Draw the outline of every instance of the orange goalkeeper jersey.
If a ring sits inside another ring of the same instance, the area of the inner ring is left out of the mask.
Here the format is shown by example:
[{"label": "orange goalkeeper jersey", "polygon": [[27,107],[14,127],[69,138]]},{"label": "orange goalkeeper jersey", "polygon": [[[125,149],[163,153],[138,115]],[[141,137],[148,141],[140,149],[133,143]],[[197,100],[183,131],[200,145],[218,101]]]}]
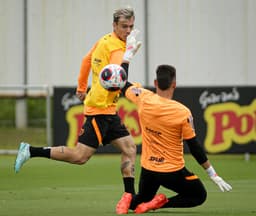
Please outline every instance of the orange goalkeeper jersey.
[{"label": "orange goalkeeper jersey", "polygon": [[106,90],[100,85],[99,80],[99,74],[103,67],[109,64],[121,64],[123,55],[125,51],[125,42],[119,39],[114,32],[103,36],[93,47],[89,52],[83,59],[79,75],[77,91],[82,92],[86,92],[88,85],[88,78],[91,70],[92,72],[92,79],[91,88],[86,97],[84,104],[84,113],[88,115],[105,114],[116,114],[116,105],[119,95],[119,91],[111,92]]},{"label": "orange goalkeeper jersey", "polygon": [[142,144],[141,165],[146,169],[159,172],[171,172],[179,170],[185,166],[183,151],[183,139],[189,139],[194,137],[195,135],[192,116],[190,110],[185,106],[177,101],[164,98],[146,89],[132,86],[126,90],[126,97],[137,105],[140,122],[142,130]]}]

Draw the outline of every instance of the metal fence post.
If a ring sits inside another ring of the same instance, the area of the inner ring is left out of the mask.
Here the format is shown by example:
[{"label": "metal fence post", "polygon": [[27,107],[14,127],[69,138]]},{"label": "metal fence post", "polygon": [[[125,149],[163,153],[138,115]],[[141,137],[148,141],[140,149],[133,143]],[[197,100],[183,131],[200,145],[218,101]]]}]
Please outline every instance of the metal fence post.
[{"label": "metal fence post", "polygon": [[46,127],[47,133],[46,131],[47,138],[47,142],[48,146],[52,146],[52,138],[51,121],[51,111],[52,113],[51,106],[51,102],[50,87],[48,86],[46,86],[46,113],[47,111],[46,116]]}]

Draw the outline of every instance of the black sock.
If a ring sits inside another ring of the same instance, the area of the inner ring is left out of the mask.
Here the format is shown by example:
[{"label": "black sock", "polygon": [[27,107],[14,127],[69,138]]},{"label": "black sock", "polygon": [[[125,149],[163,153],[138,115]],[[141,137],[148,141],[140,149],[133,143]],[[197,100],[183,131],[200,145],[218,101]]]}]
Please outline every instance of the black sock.
[{"label": "black sock", "polygon": [[50,158],[50,151],[51,151],[50,147],[34,147],[30,146],[30,156],[33,157],[43,157]]},{"label": "black sock", "polygon": [[132,177],[124,177],[123,179],[125,192],[133,194],[135,194],[134,183],[134,178]]}]

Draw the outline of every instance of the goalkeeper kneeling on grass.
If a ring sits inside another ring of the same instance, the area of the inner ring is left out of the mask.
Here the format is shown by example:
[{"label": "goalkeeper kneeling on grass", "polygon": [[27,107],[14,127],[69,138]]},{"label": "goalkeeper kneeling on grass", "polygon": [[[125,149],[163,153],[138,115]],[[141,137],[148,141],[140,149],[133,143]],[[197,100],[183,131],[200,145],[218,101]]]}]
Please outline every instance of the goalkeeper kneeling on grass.
[{"label": "goalkeeper kneeling on grass", "polygon": [[[117,214],[126,214],[130,208],[136,213],[142,213],[161,208],[177,208],[194,207],[200,205],[205,202],[207,195],[206,190],[201,180],[193,173],[185,167],[183,148],[183,140],[187,143],[191,153],[197,161],[203,168],[209,176],[212,181],[219,187],[222,192],[229,191],[233,188],[218,175],[208,159],[203,149],[197,140],[195,130],[193,124],[193,118],[190,109],[178,102],[172,99],[174,91],[176,87],[176,69],[170,65],[159,65],[156,71],[156,78],[154,82],[156,89],[156,93],[146,89],[139,87],[128,82],[122,90],[123,94],[131,101],[137,105],[142,132],[141,173],[139,183],[139,192],[135,195],[125,193],[117,206],[116,211]],[[171,190],[173,195],[168,197],[163,194],[156,194],[160,186]],[[122,67],[128,72],[129,61],[123,61]]]}]

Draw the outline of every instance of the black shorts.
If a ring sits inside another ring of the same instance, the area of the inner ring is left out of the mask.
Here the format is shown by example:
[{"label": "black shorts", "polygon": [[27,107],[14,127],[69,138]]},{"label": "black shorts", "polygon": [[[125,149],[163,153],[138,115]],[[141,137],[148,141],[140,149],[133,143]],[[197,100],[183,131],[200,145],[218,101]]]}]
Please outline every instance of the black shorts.
[{"label": "black shorts", "polygon": [[129,132],[121,121],[120,117],[116,114],[114,115],[101,115],[85,116],[86,118],[85,122],[81,130],[81,132],[78,139],[78,142],[97,149],[100,144],[104,145],[109,144],[114,140],[118,138],[124,137],[129,135]]}]

